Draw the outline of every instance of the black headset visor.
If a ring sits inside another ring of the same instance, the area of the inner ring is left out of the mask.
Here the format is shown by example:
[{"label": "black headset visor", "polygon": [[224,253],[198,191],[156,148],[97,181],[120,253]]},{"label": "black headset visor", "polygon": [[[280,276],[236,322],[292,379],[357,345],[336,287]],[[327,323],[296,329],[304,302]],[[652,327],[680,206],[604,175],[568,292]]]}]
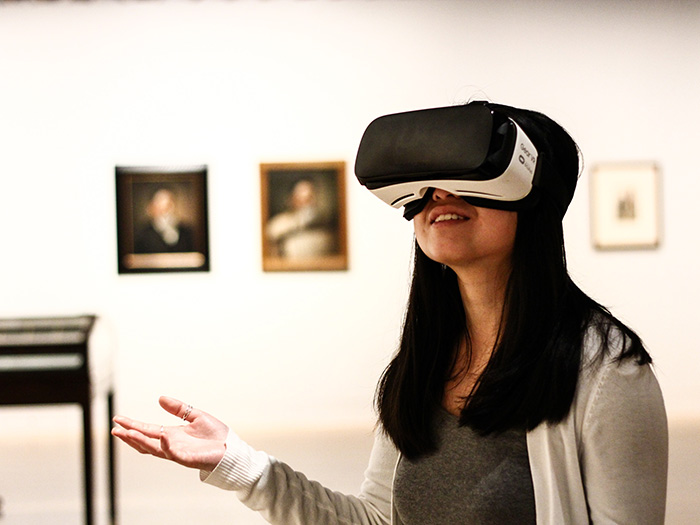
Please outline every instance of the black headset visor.
[{"label": "black headset visor", "polygon": [[370,123],[361,140],[356,160],[355,171],[358,180],[382,200],[396,208],[405,207],[405,217],[410,219],[423,208],[431,188],[440,188],[462,197],[476,205],[513,210],[529,206],[534,197],[533,193],[538,173],[537,150],[524,132],[513,120],[482,103],[459,106],[421,110],[382,116]]}]

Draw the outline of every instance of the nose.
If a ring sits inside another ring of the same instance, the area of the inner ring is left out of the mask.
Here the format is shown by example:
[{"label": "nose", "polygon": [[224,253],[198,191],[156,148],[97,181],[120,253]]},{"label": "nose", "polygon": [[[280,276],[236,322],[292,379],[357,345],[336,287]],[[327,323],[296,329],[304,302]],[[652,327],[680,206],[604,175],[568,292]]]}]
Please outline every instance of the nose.
[{"label": "nose", "polygon": [[458,198],[458,197],[451,193],[445,190],[437,188],[436,187],[433,191],[432,198],[434,201],[444,200],[450,198]]}]

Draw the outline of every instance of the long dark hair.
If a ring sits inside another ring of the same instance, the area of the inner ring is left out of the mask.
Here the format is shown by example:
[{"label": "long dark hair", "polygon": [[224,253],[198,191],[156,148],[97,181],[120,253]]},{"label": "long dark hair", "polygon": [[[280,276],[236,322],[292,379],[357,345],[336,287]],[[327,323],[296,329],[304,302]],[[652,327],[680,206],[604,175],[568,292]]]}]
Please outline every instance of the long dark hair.
[{"label": "long dark hair", "polygon": [[[605,355],[613,329],[617,329],[623,338],[623,351],[616,359],[635,358],[640,364],[652,362],[638,336],[601,305],[588,296],[572,281],[567,270],[561,219],[565,210],[544,190],[536,206],[519,212],[511,273],[507,285],[500,337],[490,360],[461,412],[460,422],[485,435],[515,428],[531,430],[543,422],[557,423],[567,416],[573,400],[581,367],[584,335],[591,327],[599,333],[601,343],[597,355]],[[433,428],[434,415],[441,405],[446,383],[456,367],[459,340],[469,337],[464,309],[454,272],[427,257],[416,242],[412,281],[399,349],[380,379],[375,400],[382,428],[405,457],[415,457],[434,451],[436,444]],[[579,172],[579,149],[566,131],[548,117],[536,112],[489,104],[516,120],[546,158],[543,176],[563,177],[572,195]]]}]

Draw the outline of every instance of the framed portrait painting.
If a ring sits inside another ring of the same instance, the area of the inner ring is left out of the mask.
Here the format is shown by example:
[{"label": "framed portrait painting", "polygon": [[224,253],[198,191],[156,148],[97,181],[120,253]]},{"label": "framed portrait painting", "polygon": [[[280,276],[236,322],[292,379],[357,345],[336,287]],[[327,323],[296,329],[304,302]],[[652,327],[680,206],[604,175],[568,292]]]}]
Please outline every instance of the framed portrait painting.
[{"label": "framed portrait painting", "polygon": [[260,165],[262,234],[262,258],[264,271],[335,271],[346,270],[348,266],[345,189],[345,162],[290,163],[264,163]]},{"label": "framed portrait painting", "polygon": [[660,177],[658,165],[650,163],[612,163],[595,165],[591,172],[591,226],[592,240],[595,247],[602,250],[627,249],[650,249],[658,247],[660,243],[660,205],[659,200]]},{"label": "framed portrait painting", "polygon": [[207,166],[159,167],[142,167],[116,166],[116,177],[118,258],[118,273],[129,273],[201,271],[209,271],[209,254],[207,196]]}]

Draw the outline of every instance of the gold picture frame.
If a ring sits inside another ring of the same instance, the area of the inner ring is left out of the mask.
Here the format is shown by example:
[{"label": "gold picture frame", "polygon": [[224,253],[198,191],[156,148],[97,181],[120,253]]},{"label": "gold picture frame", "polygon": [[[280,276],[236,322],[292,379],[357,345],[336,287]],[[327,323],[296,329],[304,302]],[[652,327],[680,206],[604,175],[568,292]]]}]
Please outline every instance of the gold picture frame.
[{"label": "gold picture frame", "polygon": [[643,249],[653,249],[659,247],[661,240],[660,194],[660,170],[657,164],[650,162],[638,162],[636,163],[604,163],[594,166],[591,171],[590,195],[591,211],[591,233],[593,245],[600,250]]},{"label": "gold picture frame", "polygon": [[347,229],[345,183],[345,161],[331,161],[327,162],[260,163],[262,238],[262,265],[264,271],[342,271],[348,269]]}]

